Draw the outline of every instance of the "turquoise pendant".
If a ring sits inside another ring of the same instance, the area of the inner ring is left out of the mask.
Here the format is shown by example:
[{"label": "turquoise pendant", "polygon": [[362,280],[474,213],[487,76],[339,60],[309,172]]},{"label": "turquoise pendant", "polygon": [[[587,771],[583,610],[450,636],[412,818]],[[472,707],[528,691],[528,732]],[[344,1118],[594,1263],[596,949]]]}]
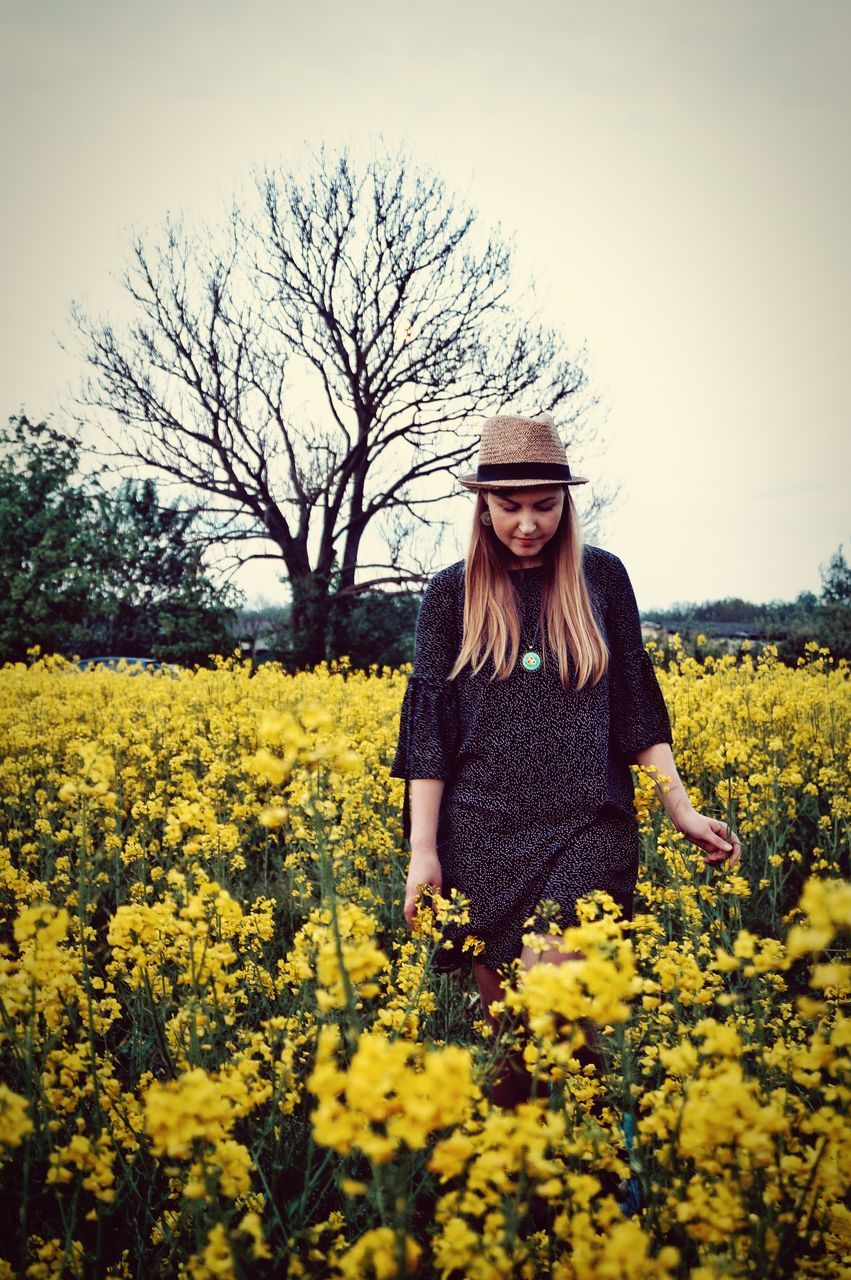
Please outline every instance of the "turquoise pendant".
[{"label": "turquoise pendant", "polygon": [[536,671],[541,665],[541,656],[536,652],[531,650],[524,653],[521,660],[523,668],[528,671]]}]

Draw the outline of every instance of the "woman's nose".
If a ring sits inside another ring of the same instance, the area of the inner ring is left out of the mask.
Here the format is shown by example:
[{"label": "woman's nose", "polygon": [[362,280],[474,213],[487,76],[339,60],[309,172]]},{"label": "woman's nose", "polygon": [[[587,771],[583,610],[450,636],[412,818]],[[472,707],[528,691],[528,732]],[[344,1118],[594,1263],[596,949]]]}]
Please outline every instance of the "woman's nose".
[{"label": "woman's nose", "polygon": [[536,524],[534,516],[530,514],[522,513],[520,517],[519,527],[522,532],[533,532],[535,528]]}]

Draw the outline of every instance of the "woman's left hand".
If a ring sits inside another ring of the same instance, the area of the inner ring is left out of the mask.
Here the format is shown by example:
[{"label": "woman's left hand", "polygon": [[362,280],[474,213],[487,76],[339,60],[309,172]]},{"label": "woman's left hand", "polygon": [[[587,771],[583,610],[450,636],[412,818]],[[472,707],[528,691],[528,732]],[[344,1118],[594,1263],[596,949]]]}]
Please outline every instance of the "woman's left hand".
[{"label": "woman's left hand", "polygon": [[741,854],[740,842],[736,833],[730,829],[725,822],[701,815],[690,806],[687,810],[680,809],[672,819],[679,832],[705,852],[707,862],[713,865],[725,863],[732,868],[739,862]]}]

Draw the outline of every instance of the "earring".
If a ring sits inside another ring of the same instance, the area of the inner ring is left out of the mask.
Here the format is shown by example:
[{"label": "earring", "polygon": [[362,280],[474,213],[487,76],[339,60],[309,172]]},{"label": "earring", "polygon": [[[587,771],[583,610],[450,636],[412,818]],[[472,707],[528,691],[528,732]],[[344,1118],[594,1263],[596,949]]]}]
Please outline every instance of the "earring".
[{"label": "earring", "polygon": [[480,519],[482,524],[488,527],[492,527],[492,518],[490,513],[487,509],[481,513]]}]

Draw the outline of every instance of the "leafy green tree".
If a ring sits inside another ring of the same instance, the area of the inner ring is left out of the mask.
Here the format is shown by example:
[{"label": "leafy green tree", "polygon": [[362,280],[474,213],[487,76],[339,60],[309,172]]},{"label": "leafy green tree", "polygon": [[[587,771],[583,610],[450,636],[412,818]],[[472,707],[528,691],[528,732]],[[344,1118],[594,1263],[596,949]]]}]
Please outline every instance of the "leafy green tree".
[{"label": "leafy green tree", "polygon": [[79,634],[93,583],[90,496],[82,486],[71,483],[79,462],[77,447],[45,422],[33,424],[23,415],[11,420],[0,437],[0,658],[13,661],[24,657],[28,648],[40,642],[45,649],[68,650]]},{"label": "leafy green tree", "polygon": [[777,648],[784,661],[795,661],[804,654],[806,645],[813,642],[829,650],[835,659],[851,658],[851,571],[840,543],[827,565],[821,568],[822,592],[817,600],[811,593],[806,599],[799,597],[800,607],[789,621],[785,635]]},{"label": "leafy green tree", "polygon": [[845,557],[842,543],[832,555],[827,567],[823,566],[821,570],[822,587],[821,602],[826,605],[833,604],[843,604],[851,608],[851,569]]},{"label": "leafy green tree", "polygon": [[329,649],[339,655],[348,655],[353,666],[366,669],[372,664],[396,666],[413,660],[415,628],[420,596],[408,593],[389,593],[369,592],[354,596],[339,612],[332,608],[329,624]]},{"label": "leafy green tree", "polygon": [[185,663],[204,661],[209,653],[231,650],[230,626],[236,593],[218,591],[207,577],[194,531],[195,513],[161,504],[152,481],[127,481],[113,494],[99,488],[94,477],[78,477],[79,453],[76,445],[47,423],[34,423],[20,414],[0,435],[0,660],[21,660],[34,644],[49,652],[155,657]]},{"label": "leafy green tree", "polygon": [[[406,592],[363,592],[355,595],[343,608],[333,607],[329,615],[326,651],[336,657],[348,657],[353,667],[366,670],[373,664],[395,667],[413,660],[415,627],[420,598],[419,594]],[[290,669],[298,668],[298,645],[294,630],[292,606],[286,605],[281,607],[244,610],[240,612],[238,622],[239,639],[253,649],[256,661],[276,661]]]},{"label": "leafy green tree", "polygon": [[202,559],[202,546],[194,536],[195,513],[172,506],[160,506],[154,482],[125,480],[114,495],[99,494],[94,501],[100,573],[87,629],[101,651],[123,654],[142,653],[187,664],[205,661],[210,652],[226,652],[233,648],[231,627],[237,594],[230,589],[221,592],[208,577]]}]

